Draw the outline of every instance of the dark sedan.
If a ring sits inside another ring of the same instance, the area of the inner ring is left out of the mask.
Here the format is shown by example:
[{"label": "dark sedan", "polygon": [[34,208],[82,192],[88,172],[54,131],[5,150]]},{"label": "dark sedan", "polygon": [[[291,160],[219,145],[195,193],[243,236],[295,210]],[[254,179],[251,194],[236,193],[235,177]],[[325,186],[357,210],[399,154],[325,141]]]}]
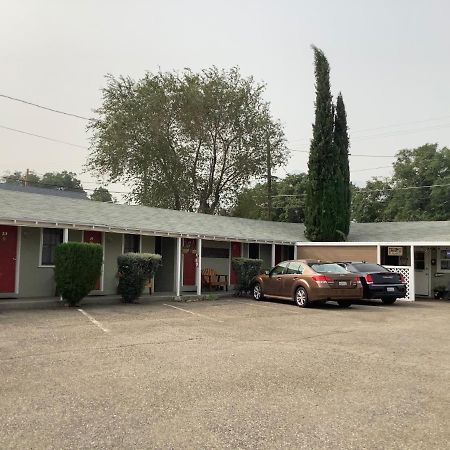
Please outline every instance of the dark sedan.
[{"label": "dark sedan", "polygon": [[393,304],[399,298],[404,298],[406,295],[406,283],[402,274],[390,271],[381,265],[373,263],[361,262],[339,262],[337,263],[349,272],[359,275],[363,288],[363,295],[365,299],[381,299],[386,304]]}]

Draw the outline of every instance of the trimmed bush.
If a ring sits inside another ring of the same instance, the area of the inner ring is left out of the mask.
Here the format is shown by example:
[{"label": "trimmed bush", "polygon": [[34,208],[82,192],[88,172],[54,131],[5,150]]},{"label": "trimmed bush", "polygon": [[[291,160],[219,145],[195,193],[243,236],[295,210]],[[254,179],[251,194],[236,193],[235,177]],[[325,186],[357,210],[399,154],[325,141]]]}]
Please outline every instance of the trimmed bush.
[{"label": "trimmed bush", "polygon": [[58,245],[55,251],[55,279],[58,293],[67,301],[70,306],[76,306],[90,291],[94,289],[97,281],[101,275],[102,264],[103,260],[103,250],[101,245],[84,243],[71,242]]},{"label": "trimmed bush", "polygon": [[261,259],[252,259],[246,258],[236,257],[232,259],[232,267],[235,272],[237,276],[238,281],[236,290],[238,294],[251,292],[251,284],[254,277],[260,273],[263,262]]},{"label": "trimmed bush", "polygon": [[152,278],[158,269],[161,263],[161,255],[145,253],[126,253],[126,254],[119,256],[117,260],[118,264],[118,271],[119,279],[118,292],[122,297],[124,302],[131,303],[140,297],[142,294],[146,281]]}]

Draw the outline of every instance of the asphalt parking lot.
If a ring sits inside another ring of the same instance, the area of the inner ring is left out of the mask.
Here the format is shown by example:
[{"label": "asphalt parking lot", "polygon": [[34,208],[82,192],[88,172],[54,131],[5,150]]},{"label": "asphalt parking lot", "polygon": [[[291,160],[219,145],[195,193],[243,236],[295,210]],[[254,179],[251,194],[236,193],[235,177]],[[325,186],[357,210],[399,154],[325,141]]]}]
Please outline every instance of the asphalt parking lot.
[{"label": "asphalt parking lot", "polygon": [[395,449],[445,449],[450,439],[450,302],[399,302],[392,306],[374,305],[356,305],[349,309],[340,309],[332,304],[317,308],[301,309],[289,303],[257,302],[244,297],[192,303],[158,302],[135,305],[86,303],[80,310],[55,304],[2,301],[0,305],[0,448],[39,449],[122,448],[198,448]]}]

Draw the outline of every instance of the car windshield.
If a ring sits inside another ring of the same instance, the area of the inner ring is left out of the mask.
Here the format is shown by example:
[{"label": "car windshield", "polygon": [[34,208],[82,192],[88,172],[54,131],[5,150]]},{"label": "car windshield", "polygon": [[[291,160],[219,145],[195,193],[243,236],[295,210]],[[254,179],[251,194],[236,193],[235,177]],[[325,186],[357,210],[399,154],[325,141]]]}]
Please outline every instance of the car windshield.
[{"label": "car windshield", "polygon": [[384,268],[384,267],[377,264],[357,263],[353,264],[352,263],[352,267],[357,271],[362,272],[388,272],[388,270]]},{"label": "car windshield", "polygon": [[310,263],[309,266],[315,271],[319,273],[348,273],[344,268],[335,263]]}]

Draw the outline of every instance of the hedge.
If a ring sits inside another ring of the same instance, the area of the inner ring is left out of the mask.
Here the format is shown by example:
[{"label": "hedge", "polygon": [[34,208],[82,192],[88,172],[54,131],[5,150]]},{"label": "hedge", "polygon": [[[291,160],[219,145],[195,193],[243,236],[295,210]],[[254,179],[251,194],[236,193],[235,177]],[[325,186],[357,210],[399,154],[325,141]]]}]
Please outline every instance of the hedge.
[{"label": "hedge", "polygon": [[161,264],[161,255],[145,253],[127,253],[117,258],[118,266],[118,274],[119,278],[118,293],[121,295],[124,302],[130,303],[139,298],[142,294],[146,281],[153,277]]},{"label": "hedge", "polygon": [[61,244],[56,247],[55,254],[55,266],[54,271],[57,290],[63,299],[67,301],[69,305],[74,306],[80,302],[90,291],[94,289],[97,281],[101,275],[103,259],[103,250],[101,245],[84,243],[71,242]]},{"label": "hedge", "polygon": [[252,259],[246,258],[236,257],[232,259],[232,267],[237,276],[238,281],[236,290],[238,294],[244,293],[248,293],[252,288],[251,284],[254,277],[260,273],[263,262],[263,260],[259,259]]}]

